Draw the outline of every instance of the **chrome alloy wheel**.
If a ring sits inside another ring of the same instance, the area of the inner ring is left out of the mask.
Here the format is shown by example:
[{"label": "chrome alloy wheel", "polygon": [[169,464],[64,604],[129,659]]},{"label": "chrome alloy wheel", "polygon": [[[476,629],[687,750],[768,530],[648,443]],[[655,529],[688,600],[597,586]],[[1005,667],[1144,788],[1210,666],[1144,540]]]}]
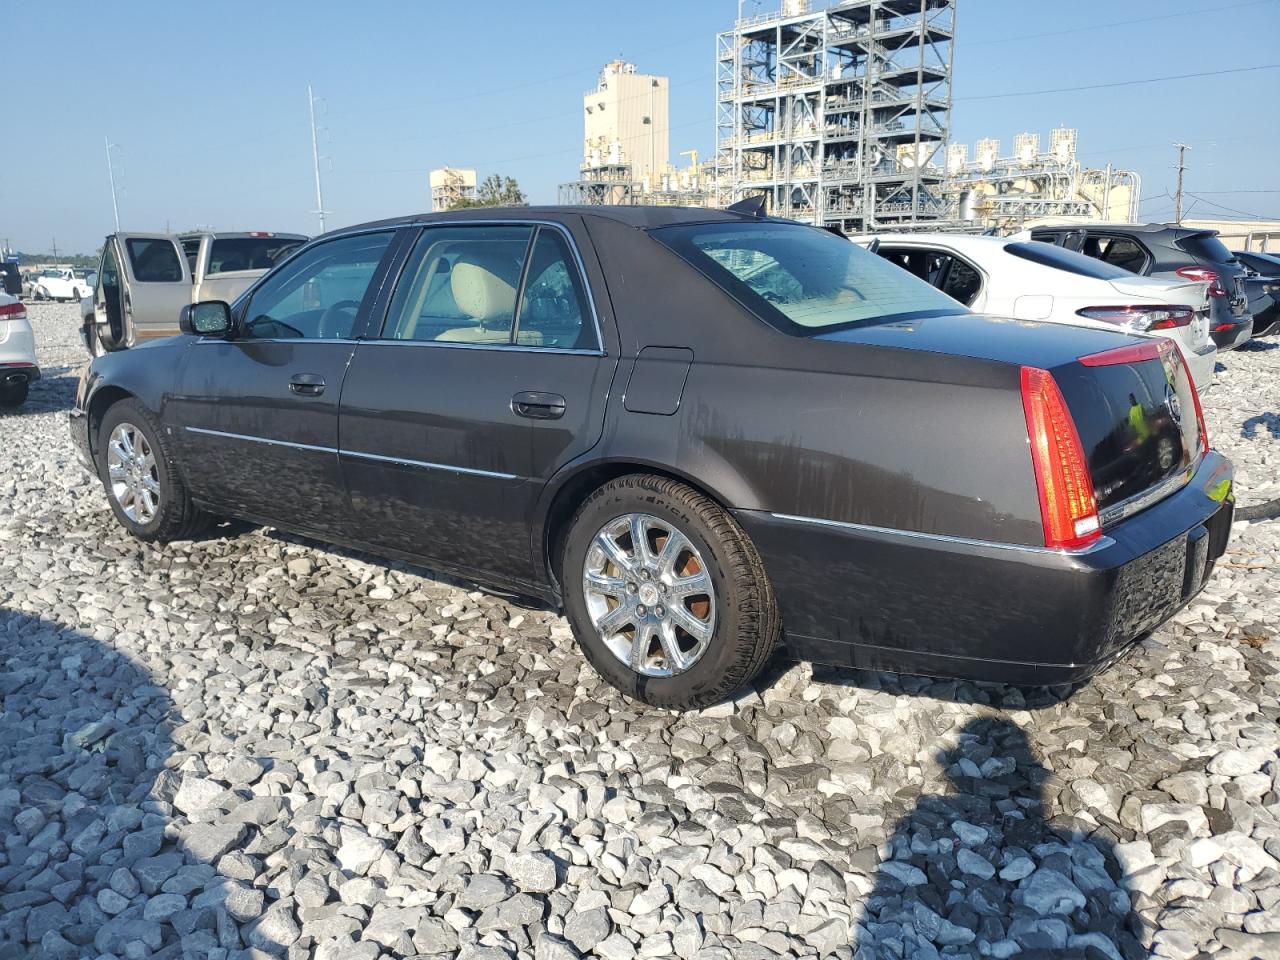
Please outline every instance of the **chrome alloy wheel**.
[{"label": "chrome alloy wheel", "polygon": [[602,641],[620,661],[642,676],[667,677],[686,672],[705,652],[715,631],[716,613],[714,586],[700,552],[686,536],[666,522],[645,514],[628,514],[610,521],[595,534],[585,560],[582,581],[588,615]]},{"label": "chrome alloy wheel", "polygon": [[160,490],[157,465],[154,453],[146,438],[136,426],[127,422],[122,422],[113,429],[108,442],[107,457],[108,474],[112,496],[128,519],[140,525],[146,525],[153,520],[157,512]]}]

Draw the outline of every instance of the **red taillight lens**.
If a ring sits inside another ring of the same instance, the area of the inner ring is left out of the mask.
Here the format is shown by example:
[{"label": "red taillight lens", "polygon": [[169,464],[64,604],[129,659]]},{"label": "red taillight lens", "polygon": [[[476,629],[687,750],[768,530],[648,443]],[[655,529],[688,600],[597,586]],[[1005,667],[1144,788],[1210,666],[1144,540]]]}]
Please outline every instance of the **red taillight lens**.
[{"label": "red taillight lens", "polygon": [[0,320],[5,320],[24,319],[26,316],[25,306],[20,302],[9,304],[0,304]]},{"label": "red taillight lens", "polygon": [[1190,326],[1195,316],[1195,311],[1192,307],[1169,305],[1125,305],[1123,306],[1104,306],[1083,308],[1077,311],[1078,315],[1111,323],[1141,332]]},{"label": "red taillight lens", "polygon": [[1101,533],[1091,477],[1076,427],[1056,382],[1047,370],[1024,366],[1021,370],[1021,391],[1040,503],[1045,545],[1052,548],[1071,549],[1085,546],[1099,538]]},{"label": "red taillight lens", "polygon": [[1184,279],[1197,282],[1209,282],[1208,295],[1212,297],[1227,297],[1227,292],[1221,281],[1219,274],[1211,269],[1199,267],[1183,267],[1175,271],[1178,276]]}]

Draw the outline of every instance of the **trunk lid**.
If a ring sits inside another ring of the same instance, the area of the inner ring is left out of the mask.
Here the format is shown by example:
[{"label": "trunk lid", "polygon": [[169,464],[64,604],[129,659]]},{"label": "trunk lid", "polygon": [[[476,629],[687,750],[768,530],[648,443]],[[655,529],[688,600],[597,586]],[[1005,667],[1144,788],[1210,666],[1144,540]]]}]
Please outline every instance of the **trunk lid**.
[{"label": "trunk lid", "polygon": [[1135,298],[1140,301],[1190,307],[1196,310],[1196,316],[1191,325],[1190,334],[1191,342],[1199,346],[1205,346],[1210,340],[1210,305],[1208,295],[1209,283],[1205,281],[1176,281],[1142,277],[1136,276],[1112,280],[1109,284],[1127,301]]},{"label": "trunk lid", "polygon": [[1052,371],[1073,418],[1090,471],[1100,520],[1104,529],[1171,494],[1186,483],[1208,447],[1199,402],[1180,353],[1168,340],[1151,340],[1135,346],[1089,355]]}]

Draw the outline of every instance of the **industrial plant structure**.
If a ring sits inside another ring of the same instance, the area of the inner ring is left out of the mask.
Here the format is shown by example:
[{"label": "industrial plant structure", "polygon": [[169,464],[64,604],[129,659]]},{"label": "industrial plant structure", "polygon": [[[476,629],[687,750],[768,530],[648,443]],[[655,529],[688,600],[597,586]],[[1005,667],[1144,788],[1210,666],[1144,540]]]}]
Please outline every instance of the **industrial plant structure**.
[{"label": "industrial plant structure", "polygon": [[1000,140],[984,139],[976,142],[971,162],[966,144],[950,144],[947,148],[945,194],[951,206],[949,218],[1003,232],[1017,230],[1034,220],[1073,218],[1123,222],[1136,220],[1140,201],[1140,177],[1136,172],[1107,168],[1084,169],[1076,157],[1077,130],[1060,126],[1050,132],[1048,151],[1041,152],[1039,134],[1026,132],[1015,136],[1012,156],[1000,157]]},{"label": "industrial plant structure", "polygon": [[477,175],[475,169],[460,169],[447,167],[430,170],[429,181],[431,196],[432,212],[442,212],[451,209],[460,203],[475,200],[477,195]]},{"label": "industrial plant structure", "polygon": [[578,180],[560,185],[559,197],[562,204],[618,204],[705,205],[711,197],[703,170],[698,164],[695,150],[691,167],[681,171],[670,165],[668,78],[638,73],[635,65],[620,59],[604,65],[596,88],[583,95],[584,138],[583,155]]},{"label": "industrial plant structure", "polygon": [[895,228],[947,215],[942,189],[945,172],[939,155],[948,138],[956,0],[842,0],[813,10],[807,0],[784,0],[781,11],[738,19],[733,29],[717,37],[717,146],[718,202],[723,205],[753,194],[764,194],[772,214],[835,227],[850,232]]}]

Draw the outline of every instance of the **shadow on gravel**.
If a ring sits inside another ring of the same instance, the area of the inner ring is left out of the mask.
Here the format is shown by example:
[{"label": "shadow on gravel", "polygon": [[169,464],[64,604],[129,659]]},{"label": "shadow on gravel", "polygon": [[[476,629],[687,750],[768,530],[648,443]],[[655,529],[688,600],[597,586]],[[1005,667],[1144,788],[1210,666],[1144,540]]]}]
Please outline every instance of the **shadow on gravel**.
[{"label": "shadow on gravel", "polygon": [[1255,337],[1235,349],[1242,352],[1262,352],[1275,349],[1280,348],[1280,343],[1273,340],[1267,340],[1265,341]]},{"label": "shadow on gravel", "polygon": [[951,956],[1107,958],[1129,960],[1145,957],[1121,868],[1108,839],[1097,834],[1089,838],[1045,817],[1045,788],[1052,775],[1036,759],[1021,728],[1002,718],[981,718],[968,722],[955,745],[937,758],[950,782],[949,793],[919,797],[913,810],[899,821],[889,842],[891,853],[880,865],[862,924],[865,934],[854,950],[857,960]]},{"label": "shadow on gravel", "polygon": [[44,371],[42,378],[30,385],[28,398],[21,406],[14,408],[0,408],[0,416],[22,416],[26,414],[57,412],[71,409],[74,405],[79,373],[77,368],[66,371]]},{"label": "shadow on gravel", "polygon": [[168,695],[139,664],[92,637],[28,615],[0,608],[0,867],[0,958],[75,958],[110,954],[120,957],[204,957],[219,947],[239,949],[241,935],[228,913],[230,886],[197,852],[213,825],[198,824],[176,831],[170,821],[181,777],[163,770],[172,753],[176,713]]},{"label": "shadow on gravel", "polygon": [[1256,439],[1259,428],[1265,428],[1273,439],[1280,439],[1280,414],[1268,412],[1246,419],[1243,423],[1241,429],[1241,436],[1245,439]]},{"label": "shadow on gravel", "polygon": [[[898,696],[922,697],[958,703],[987,705],[1003,709],[1023,709],[1034,710],[1051,708],[1062,703],[1087,684],[1028,687],[1019,687],[1006,684],[947,679],[850,668],[818,663],[812,663],[812,678],[814,682],[871,691],[882,691]],[[776,685],[799,661],[784,648],[769,661],[752,684],[758,692]]]}]

